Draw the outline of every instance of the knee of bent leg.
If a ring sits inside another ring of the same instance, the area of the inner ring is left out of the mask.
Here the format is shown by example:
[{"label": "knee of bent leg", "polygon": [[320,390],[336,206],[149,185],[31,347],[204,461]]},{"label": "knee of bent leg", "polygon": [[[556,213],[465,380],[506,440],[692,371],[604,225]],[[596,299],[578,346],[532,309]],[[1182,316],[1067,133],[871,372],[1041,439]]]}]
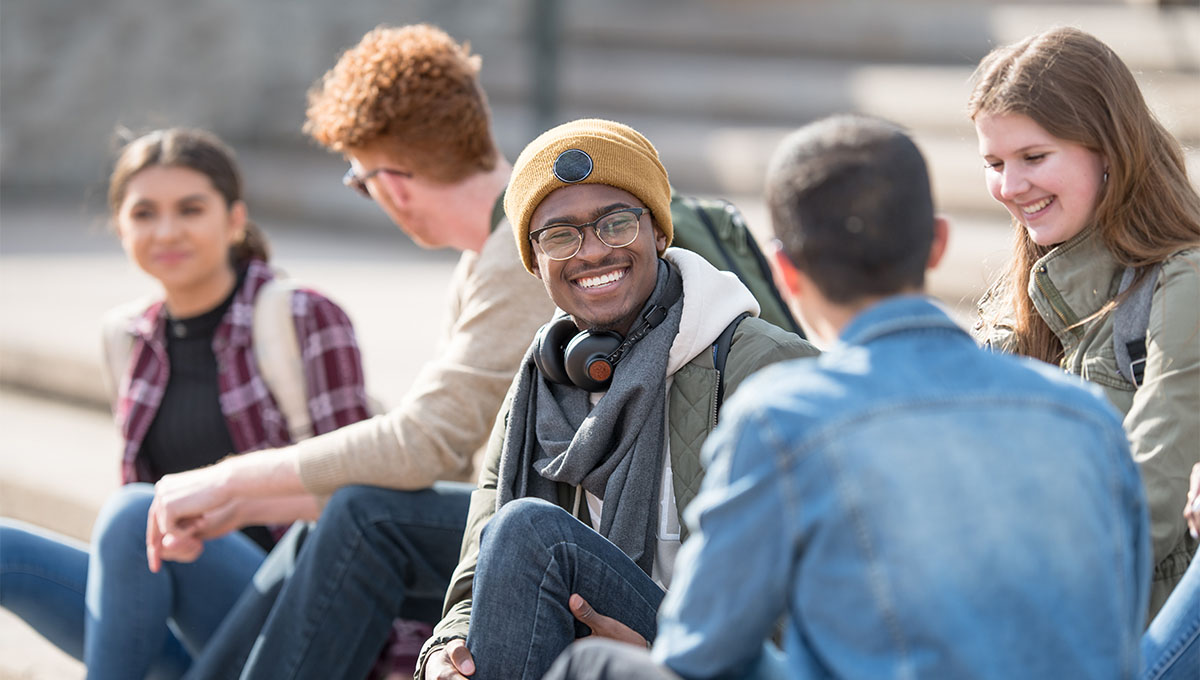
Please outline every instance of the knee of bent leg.
[{"label": "knee of bent leg", "polygon": [[520,541],[538,540],[544,543],[551,537],[561,535],[561,523],[576,521],[565,510],[547,501],[533,498],[523,498],[511,501],[502,506],[483,528],[481,535],[481,543],[498,542],[508,544]]},{"label": "knee of bent leg", "polygon": [[360,485],[343,486],[332,494],[321,513],[319,521],[320,525],[363,526],[370,524],[378,518],[382,509],[395,502],[395,497],[405,493],[397,490],[379,487]]},{"label": "knee of bent leg", "polygon": [[138,483],[123,486],[108,498],[99,513],[92,532],[92,550],[102,555],[108,552],[133,550],[144,552],[148,511],[154,496],[154,486],[147,484]]}]

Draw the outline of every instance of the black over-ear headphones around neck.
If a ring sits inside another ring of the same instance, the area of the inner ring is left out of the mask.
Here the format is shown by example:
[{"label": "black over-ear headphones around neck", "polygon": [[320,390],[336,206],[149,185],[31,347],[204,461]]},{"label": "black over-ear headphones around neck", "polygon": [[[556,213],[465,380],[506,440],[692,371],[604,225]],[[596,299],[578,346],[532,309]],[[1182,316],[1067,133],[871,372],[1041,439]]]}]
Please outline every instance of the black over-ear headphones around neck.
[{"label": "black over-ear headphones around neck", "polygon": [[631,347],[665,319],[671,306],[679,298],[677,293],[661,304],[652,305],[626,338],[609,330],[588,330],[580,331],[570,316],[561,317],[544,325],[535,336],[534,361],[537,368],[548,381],[565,385],[572,385],[590,392],[600,392],[608,389],[615,366]]}]

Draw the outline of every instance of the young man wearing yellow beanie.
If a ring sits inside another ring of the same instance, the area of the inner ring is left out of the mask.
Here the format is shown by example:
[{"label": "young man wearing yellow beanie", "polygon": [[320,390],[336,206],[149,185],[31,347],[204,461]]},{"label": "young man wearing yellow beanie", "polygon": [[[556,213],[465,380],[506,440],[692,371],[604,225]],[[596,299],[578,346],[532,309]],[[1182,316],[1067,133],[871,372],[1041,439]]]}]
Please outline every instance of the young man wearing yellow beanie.
[{"label": "young man wearing yellow beanie", "polygon": [[[715,424],[722,391],[733,393],[744,378],[769,363],[817,353],[809,343],[756,318],[758,303],[734,275],[720,272],[691,251],[668,249],[672,236],[668,177],[652,144],[636,131],[619,123],[588,118],[561,125],[533,140],[516,161],[503,204],[525,266],[542,284],[562,313],[542,329],[526,354],[489,442],[479,486],[472,496],[460,561],[446,598],[446,613],[421,655],[422,677],[540,678],[559,653],[576,638],[590,633],[644,643],[654,638],[656,610],[669,583],[673,558],[684,536],[679,514],[693,498],[704,471],[698,449]],[[725,351],[723,376],[713,366]]]}]

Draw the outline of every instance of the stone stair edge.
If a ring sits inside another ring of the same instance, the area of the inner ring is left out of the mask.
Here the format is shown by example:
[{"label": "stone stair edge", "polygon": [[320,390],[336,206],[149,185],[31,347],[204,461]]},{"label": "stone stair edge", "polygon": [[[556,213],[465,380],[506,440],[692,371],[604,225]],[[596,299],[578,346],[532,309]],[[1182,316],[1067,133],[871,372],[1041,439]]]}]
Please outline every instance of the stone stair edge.
[{"label": "stone stair edge", "polygon": [[[953,130],[970,129],[965,112],[974,65],[887,63],[876,61],[711,54],[692,56],[670,53],[632,52],[603,60],[595,58],[602,48],[581,48],[562,57],[560,95],[562,109],[601,109],[677,116],[680,120],[726,119],[764,125],[854,110],[905,120],[911,126]],[[1192,113],[1200,108],[1200,71],[1136,70],[1135,74],[1151,106],[1176,136],[1185,141],[1200,141],[1200,119]],[[528,90],[520,81],[519,68],[495,68],[500,74],[485,82],[494,107],[518,107],[527,104]]]},{"label": "stone stair edge", "polygon": [[89,542],[92,526],[104,500],[93,494],[79,494],[77,489],[69,489],[21,477],[17,478],[7,474],[0,484],[0,516],[32,524],[85,542]]},{"label": "stone stair edge", "polygon": [[613,4],[568,0],[563,29],[567,42],[638,46],[648,44],[662,48],[732,52],[844,55],[908,61],[975,63],[992,46],[1013,42],[1035,31],[1057,25],[1075,25],[1097,34],[1134,66],[1200,68],[1200,46],[1194,43],[1182,55],[1168,45],[1179,32],[1200,32],[1200,10],[1189,7],[1159,7],[1144,3],[1008,3],[919,1],[899,3],[877,3],[870,0],[855,0],[836,3],[746,3],[661,0],[649,4],[626,2],[627,11],[614,11]]},{"label": "stone stair edge", "polygon": [[108,413],[110,406],[99,357],[88,357],[76,356],[67,351],[46,351],[32,339],[7,337],[0,337],[0,387],[34,394],[77,405],[91,410]]}]

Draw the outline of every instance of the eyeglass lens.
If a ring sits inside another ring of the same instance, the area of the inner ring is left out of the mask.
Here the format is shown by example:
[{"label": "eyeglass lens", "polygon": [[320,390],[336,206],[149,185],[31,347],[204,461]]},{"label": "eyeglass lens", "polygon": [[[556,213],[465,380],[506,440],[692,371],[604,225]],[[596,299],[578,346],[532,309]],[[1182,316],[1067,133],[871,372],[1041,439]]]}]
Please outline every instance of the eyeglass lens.
[{"label": "eyeglass lens", "polygon": [[343,177],[343,184],[352,189],[364,197],[369,198],[371,197],[368,189],[365,183],[365,178],[360,178],[355,172],[353,166],[347,170]]},{"label": "eyeglass lens", "polygon": [[603,216],[594,222],[583,225],[555,225],[541,230],[537,235],[537,241],[542,249],[551,259],[564,260],[573,257],[581,248],[584,236],[582,229],[591,227],[600,241],[610,248],[616,248],[628,246],[636,239],[639,229],[641,209],[628,209],[613,212]]}]

